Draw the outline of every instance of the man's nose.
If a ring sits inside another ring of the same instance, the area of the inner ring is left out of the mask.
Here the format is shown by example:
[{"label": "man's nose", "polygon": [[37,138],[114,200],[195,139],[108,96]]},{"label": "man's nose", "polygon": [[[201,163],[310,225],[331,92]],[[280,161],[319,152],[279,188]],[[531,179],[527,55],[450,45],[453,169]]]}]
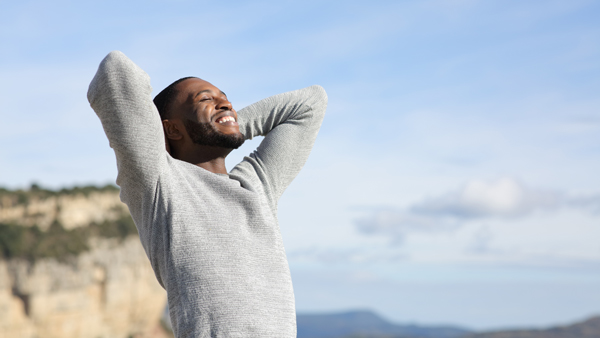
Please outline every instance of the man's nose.
[{"label": "man's nose", "polygon": [[225,100],[221,100],[217,105],[217,109],[220,110],[232,110],[232,105],[229,101]]}]

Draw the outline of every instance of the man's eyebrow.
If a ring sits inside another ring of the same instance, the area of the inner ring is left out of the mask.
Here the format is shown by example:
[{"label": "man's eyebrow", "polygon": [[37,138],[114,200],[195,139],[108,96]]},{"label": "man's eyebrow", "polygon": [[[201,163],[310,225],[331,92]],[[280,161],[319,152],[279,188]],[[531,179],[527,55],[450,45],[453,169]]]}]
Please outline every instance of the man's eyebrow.
[{"label": "man's eyebrow", "polygon": [[220,93],[227,97],[227,96],[223,91],[219,91],[222,92]]}]

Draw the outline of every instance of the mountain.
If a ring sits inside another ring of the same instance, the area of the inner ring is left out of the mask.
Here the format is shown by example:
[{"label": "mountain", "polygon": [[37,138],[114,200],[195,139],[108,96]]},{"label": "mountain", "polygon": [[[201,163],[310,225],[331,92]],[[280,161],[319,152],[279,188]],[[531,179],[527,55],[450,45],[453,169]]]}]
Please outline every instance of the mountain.
[{"label": "mountain", "polygon": [[453,338],[463,336],[471,332],[463,328],[452,326],[434,326],[402,325],[390,323],[376,314],[370,311],[353,311],[349,312],[328,314],[297,314],[298,338],[340,338],[344,337],[369,338],[373,337],[382,338],[415,338],[419,337],[428,338]]},{"label": "mountain", "polygon": [[463,338],[600,338],[600,316],[596,316],[585,321],[565,326],[553,327],[548,329],[510,330],[469,334]]}]

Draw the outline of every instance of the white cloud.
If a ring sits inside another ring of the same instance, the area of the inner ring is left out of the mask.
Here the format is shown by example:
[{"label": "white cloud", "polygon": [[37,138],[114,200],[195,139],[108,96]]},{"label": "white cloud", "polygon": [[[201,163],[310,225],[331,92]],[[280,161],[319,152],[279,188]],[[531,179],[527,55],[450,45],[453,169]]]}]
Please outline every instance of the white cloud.
[{"label": "white cloud", "polygon": [[451,231],[460,225],[455,220],[444,217],[434,217],[427,215],[421,215],[412,213],[408,211],[389,209],[381,209],[373,212],[367,216],[356,220],[355,224],[360,232],[370,235],[374,234],[387,236],[391,238],[393,244],[401,244],[409,233],[420,232],[424,233],[445,232]]},{"label": "white cloud", "polygon": [[587,196],[582,196],[572,197],[567,200],[567,204],[572,207],[586,209],[590,211],[594,214],[600,214],[600,193],[595,195]]},{"label": "white cloud", "polygon": [[[354,221],[357,230],[364,235],[378,235],[389,239],[393,245],[403,244],[408,236],[414,234],[450,234],[467,224],[476,225],[484,221],[506,226],[543,215],[548,216],[550,212],[557,213],[561,209],[573,211],[579,210],[594,215],[600,213],[600,195],[579,196],[575,197],[555,190],[532,188],[513,178],[506,177],[491,181],[472,179],[459,189],[435,197],[431,197],[402,209],[386,208],[376,209]],[[486,228],[479,232],[467,250],[471,253],[481,253],[488,252],[490,242],[495,238],[492,233]]]},{"label": "white cloud", "polygon": [[[382,209],[374,210],[367,216],[357,219],[355,223],[359,231],[364,234],[375,234],[389,236],[394,243],[400,244],[409,233],[423,233],[450,232],[459,227],[463,222],[479,218],[507,218],[522,217],[536,210],[543,209],[549,210],[558,208],[565,200],[560,193],[553,191],[529,188],[514,179],[506,177],[493,181],[471,180],[460,189],[440,196],[427,199],[406,209]],[[587,205],[591,201],[583,200],[579,203]]]},{"label": "white cloud", "polygon": [[458,191],[451,192],[441,196],[428,199],[415,205],[410,210],[416,214],[434,216],[453,216],[457,218],[502,217],[516,217],[525,215],[539,209],[555,209],[561,204],[562,198],[560,193],[553,191],[530,188],[511,178],[505,177],[494,181],[474,180],[470,181]]}]

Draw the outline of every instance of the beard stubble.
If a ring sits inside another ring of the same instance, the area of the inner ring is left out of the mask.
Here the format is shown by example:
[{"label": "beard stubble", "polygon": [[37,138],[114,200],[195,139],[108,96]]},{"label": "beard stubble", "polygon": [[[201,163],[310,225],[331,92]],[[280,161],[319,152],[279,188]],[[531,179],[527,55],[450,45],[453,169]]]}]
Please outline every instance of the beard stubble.
[{"label": "beard stubble", "polygon": [[240,133],[230,135],[221,133],[210,123],[200,123],[185,119],[183,122],[187,132],[191,139],[195,144],[209,146],[219,147],[231,149],[237,149],[244,143],[245,139],[244,135]]}]

